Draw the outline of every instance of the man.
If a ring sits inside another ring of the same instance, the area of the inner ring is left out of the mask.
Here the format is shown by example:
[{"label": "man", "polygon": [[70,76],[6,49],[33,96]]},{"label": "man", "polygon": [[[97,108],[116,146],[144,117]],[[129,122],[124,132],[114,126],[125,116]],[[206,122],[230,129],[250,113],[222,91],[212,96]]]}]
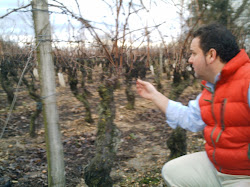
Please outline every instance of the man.
[{"label": "man", "polygon": [[153,85],[148,82],[137,80],[137,91],[139,95],[154,102],[166,115],[167,123],[173,128],[179,126],[185,129],[195,132],[204,130],[205,146],[205,152],[199,152],[183,156],[170,161],[163,166],[162,175],[165,181],[168,186],[189,187],[194,187],[198,186],[203,187],[214,187],[225,186],[229,187],[242,186],[250,186],[250,61],[248,56],[244,50],[240,50],[234,37],[229,30],[220,25],[214,24],[199,28],[193,35],[193,39],[190,46],[191,54],[189,62],[193,66],[196,77],[202,79],[202,83],[204,88],[201,94],[197,96],[196,100],[190,101],[188,106],[185,106],[180,103],[170,100],[155,89]]}]

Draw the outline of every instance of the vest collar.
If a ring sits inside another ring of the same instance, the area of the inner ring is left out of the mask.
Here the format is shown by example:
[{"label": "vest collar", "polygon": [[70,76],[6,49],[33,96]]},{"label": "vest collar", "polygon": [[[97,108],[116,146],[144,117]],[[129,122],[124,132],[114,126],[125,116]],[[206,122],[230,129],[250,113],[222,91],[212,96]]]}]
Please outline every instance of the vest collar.
[{"label": "vest collar", "polygon": [[226,64],[223,68],[221,72],[221,80],[225,80],[224,81],[233,74],[242,66],[245,64],[250,62],[249,59],[248,55],[247,54],[244,49],[240,49],[242,50],[233,58],[228,62]]},{"label": "vest collar", "polygon": [[[220,73],[216,75],[215,80],[216,83],[215,84],[218,82],[223,81],[223,82],[233,74],[242,66],[247,63],[250,63],[250,60],[247,54],[244,49],[241,49],[239,53],[225,65]],[[210,87],[209,85],[213,84],[211,83],[208,84],[208,82],[204,80],[201,81],[203,82],[201,82],[203,86],[207,86]]]}]

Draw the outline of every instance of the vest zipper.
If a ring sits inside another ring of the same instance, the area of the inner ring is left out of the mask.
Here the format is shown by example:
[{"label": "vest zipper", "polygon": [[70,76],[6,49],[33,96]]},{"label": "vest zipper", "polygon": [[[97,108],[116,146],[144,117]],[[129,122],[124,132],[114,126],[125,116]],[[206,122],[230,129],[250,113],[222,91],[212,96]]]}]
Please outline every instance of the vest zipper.
[{"label": "vest zipper", "polygon": [[224,120],[225,118],[225,110],[227,101],[226,97],[223,101],[221,109],[221,130],[216,139],[216,144],[218,142],[221,135],[225,128]]},{"label": "vest zipper", "polygon": [[215,125],[212,131],[210,136],[212,144],[213,144],[214,149],[213,153],[212,157],[213,155],[213,160],[216,165],[217,165],[217,163],[215,157],[216,146],[214,140],[213,141],[213,136],[214,132],[217,127],[218,124],[217,121],[214,111],[214,100],[215,92],[213,92],[212,95],[212,101],[211,99],[212,103],[211,109],[212,111],[211,110],[212,114],[212,115],[214,119],[215,123]]},{"label": "vest zipper", "polygon": [[250,161],[250,142],[248,145],[248,158]]}]

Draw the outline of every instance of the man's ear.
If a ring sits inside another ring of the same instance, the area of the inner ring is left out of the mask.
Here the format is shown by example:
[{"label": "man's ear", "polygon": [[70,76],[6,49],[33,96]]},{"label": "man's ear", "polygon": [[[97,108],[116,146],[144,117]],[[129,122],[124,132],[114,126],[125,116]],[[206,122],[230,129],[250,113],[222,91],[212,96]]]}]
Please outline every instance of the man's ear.
[{"label": "man's ear", "polygon": [[207,57],[208,63],[212,63],[216,60],[217,56],[217,53],[215,49],[211,48],[207,53]]}]

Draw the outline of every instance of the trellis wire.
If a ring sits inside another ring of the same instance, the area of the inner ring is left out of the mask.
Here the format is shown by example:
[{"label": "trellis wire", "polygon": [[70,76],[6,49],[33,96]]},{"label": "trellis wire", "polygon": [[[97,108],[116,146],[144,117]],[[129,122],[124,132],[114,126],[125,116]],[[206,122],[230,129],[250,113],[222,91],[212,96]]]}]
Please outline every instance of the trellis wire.
[{"label": "trellis wire", "polygon": [[10,109],[8,116],[5,122],[4,126],[2,130],[2,132],[0,136],[0,138],[1,140],[4,133],[9,121],[12,114],[13,109],[15,105],[17,97],[17,92],[22,82],[23,77],[27,68],[32,57],[33,51],[37,49],[37,48],[40,44],[43,41],[39,41],[37,45],[32,49],[31,50],[27,61],[23,71],[17,85],[16,90],[16,94],[15,92],[14,96]]}]

